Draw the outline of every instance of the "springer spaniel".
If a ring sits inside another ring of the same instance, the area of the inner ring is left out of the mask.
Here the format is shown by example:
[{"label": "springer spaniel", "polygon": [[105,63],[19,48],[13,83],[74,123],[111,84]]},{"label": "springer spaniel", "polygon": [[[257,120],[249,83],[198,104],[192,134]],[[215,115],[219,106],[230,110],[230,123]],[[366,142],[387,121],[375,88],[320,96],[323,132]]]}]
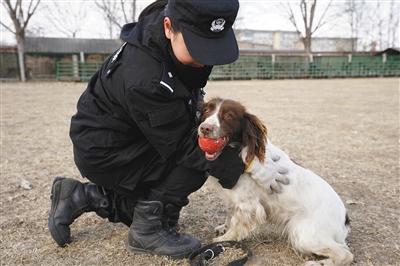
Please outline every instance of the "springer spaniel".
[{"label": "springer spaniel", "polygon": [[[224,225],[219,226],[215,230],[222,230],[226,233],[213,241],[241,240],[247,237],[258,226],[268,221],[275,223],[296,251],[306,255],[316,254],[327,258],[320,261],[308,261],[305,265],[349,265],[353,260],[353,255],[349,250],[345,240],[349,231],[349,221],[344,204],[330,185],[319,176],[292,161],[287,154],[271,143],[267,138],[267,129],[256,116],[249,114],[239,102],[219,98],[215,98],[204,104],[202,122],[199,127],[198,136],[216,139],[224,138],[226,145],[232,145],[239,142],[242,149],[241,156],[247,168],[232,189],[223,189],[216,181],[215,184],[222,192],[229,205],[230,212]],[[280,185],[276,183],[277,178],[287,179],[288,184],[282,186],[281,191],[277,191]],[[217,158],[224,148],[212,154],[206,154],[206,158],[213,160]]]}]

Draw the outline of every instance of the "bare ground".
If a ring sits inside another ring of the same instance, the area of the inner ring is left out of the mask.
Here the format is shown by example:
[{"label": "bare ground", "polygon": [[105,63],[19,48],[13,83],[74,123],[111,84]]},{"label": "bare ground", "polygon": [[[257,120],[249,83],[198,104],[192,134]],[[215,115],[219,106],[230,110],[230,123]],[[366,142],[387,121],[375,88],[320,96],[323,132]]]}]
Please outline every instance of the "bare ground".
[{"label": "bare ground", "polygon": [[[236,81],[230,82],[210,82],[207,88],[207,97],[220,96],[239,100],[267,124],[271,140],[292,156],[296,161],[320,174],[334,187],[345,203],[351,218],[352,230],[348,239],[352,251],[355,255],[355,265],[400,265],[399,206],[399,79],[337,79],[331,80]],[[47,217],[50,205],[49,194],[53,177],[59,175],[81,178],[73,163],[72,148],[68,135],[70,117],[74,114],[77,100],[86,85],[81,83],[1,83],[1,109],[0,260],[1,265],[187,265],[185,260],[175,261],[160,257],[128,254],[124,247],[127,230],[126,226],[110,223],[91,214],[85,214],[72,225],[73,243],[65,248],[58,248],[49,235],[47,227]],[[213,227],[223,222],[225,212],[223,206],[211,187],[207,185],[191,196],[191,203],[184,209],[180,223],[183,230],[200,238],[203,243],[209,243],[214,236]],[[260,234],[246,241],[255,254],[254,265],[300,265],[306,260],[299,256],[274,232],[263,230]],[[32,190],[24,190],[20,185],[22,177],[33,184]]]}]

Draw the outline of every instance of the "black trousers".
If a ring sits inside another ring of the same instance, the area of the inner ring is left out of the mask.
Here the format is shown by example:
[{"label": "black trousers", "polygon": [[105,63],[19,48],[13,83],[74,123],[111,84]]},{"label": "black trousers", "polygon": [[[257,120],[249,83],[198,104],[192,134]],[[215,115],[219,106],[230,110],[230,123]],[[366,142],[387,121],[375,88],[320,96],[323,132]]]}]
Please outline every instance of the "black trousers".
[{"label": "black trousers", "polygon": [[174,204],[178,209],[188,204],[188,196],[199,189],[205,182],[208,176],[205,171],[189,168],[182,165],[175,165],[166,169],[165,173],[165,177],[155,181],[147,181],[139,182],[132,191],[125,186],[120,186],[118,180],[104,174],[96,173],[85,173],[86,178],[98,185],[102,186],[109,200],[110,204],[108,211],[109,215],[108,219],[112,222],[121,222],[128,226],[132,223],[133,213],[136,202],[141,199],[160,201],[166,204]]}]

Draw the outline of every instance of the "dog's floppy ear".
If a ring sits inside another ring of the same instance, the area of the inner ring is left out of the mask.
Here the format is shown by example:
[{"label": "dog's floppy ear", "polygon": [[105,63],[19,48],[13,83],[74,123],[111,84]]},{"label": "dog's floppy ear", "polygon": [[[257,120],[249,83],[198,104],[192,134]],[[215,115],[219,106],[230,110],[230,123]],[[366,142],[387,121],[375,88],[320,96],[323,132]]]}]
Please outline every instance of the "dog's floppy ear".
[{"label": "dog's floppy ear", "polygon": [[263,162],[265,158],[265,153],[267,137],[267,129],[265,125],[254,115],[245,112],[243,117],[242,136],[242,143],[243,147],[247,147],[247,155],[245,159],[246,163],[250,163],[254,158],[254,157],[258,157],[259,161]]}]

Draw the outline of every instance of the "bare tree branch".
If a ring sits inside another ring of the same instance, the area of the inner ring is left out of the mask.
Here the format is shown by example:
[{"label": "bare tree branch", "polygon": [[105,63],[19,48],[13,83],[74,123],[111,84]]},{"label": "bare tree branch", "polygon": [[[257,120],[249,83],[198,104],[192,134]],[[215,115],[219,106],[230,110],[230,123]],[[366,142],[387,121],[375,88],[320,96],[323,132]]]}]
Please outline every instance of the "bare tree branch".
[{"label": "bare tree branch", "polygon": [[[294,27],[301,37],[306,53],[311,53],[311,42],[313,34],[321,27],[326,24],[332,22],[327,20],[327,12],[331,7],[333,0],[330,0],[328,4],[317,21],[317,8],[318,0],[299,0],[297,12],[298,12],[299,16],[295,17],[295,11],[288,0],[286,7],[287,18]],[[298,25],[302,23],[303,24],[300,28]],[[316,23],[314,22],[319,21]]]},{"label": "bare tree branch", "polygon": [[128,23],[128,20],[125,8],[125,2],[124,0],[120,0],[121,7],[124,18],[125,23]]},{"label": "bare tree branch", "polygon": [[0,25],[1,25],[9,31],[14,34],[15,34],[17,33],[4,23],[0,21]]},{"label": "bare tree branch", "polygon": [[303,22],[306,29],[308,25],[307,24],[307,7],[305,1],[306,0],[301,0],[300,4],[300,8],[303,20]]},{"label": "bare tree branch", "polygon": [[[16,10],[17,12],[17,7],[21,5],[21,1],[19,0],[17,0],[15,4],[15,6],[13,11],[16,13],[17,13]],[[10,2],[9,0],[8,2]]]},{"label": "bare tree branch", "polygon": [[[16,9],[17,7],[15,6],[14,10],[13,7],[12,8],[10,0],[5,0],[5,2],[6,8],[9,14],[11,19],[13,22],[17,20],[16,13]],[[17,1],[16,4],[18,3]]]},{"label": "bare tree branch", "polygon": [[26,20],[24,24],[24,28],[25,28],[32,16],[35,12],[37,8],[38,7],[41,0],[38,0],[36,3],[36,4],[32,10],[31,9],[31,5],[32,7],[33,0],[31,0],[28,10],[28,12]]},{"label": "bare tree branch", "polygon": [[135,22],[136,20],[136,0],[133,0],[132,3],[132,22]]},{"label": "bare tree branch", "polygon": [[121,29],[123,25],[120,23],[116,16],[118,13],[117,9],[115,5],[115,2],[111,1],[109,1],[101,0],[101,2],[97,1],[95,2],[97,6],[101,9],[106,18],[109,20],[120,29]]},{"label": "bare tree branch", "polygon": [[[25,47],[24,49],[25,35],[26,31],[29,21],[35,12],[41,0],[36,0],[36,3],[34,4],[35,0],[31,0],[28,7],[26,18],[25,19],[24,13],[24,9],[22,5],[22,0],[16,0],[13,6],[11,3],[11,0],[4,0],[3,4],[7,11],[14,26],[14,31],[12,29],[2,22],[0,22],[3,27],[10,31],[15,35],[17,42],[18,55],[18,59],[20,74],[21,81],[26,81],[25,70],[24,53]],[[34,7],[32,10],[32,5]]]},{"label": "bare tree branch", "polygon": [[316,23],[316,27],[312,31],[313,34],[315,32],[324,25],[328,23],[329,20],[325,20],[324,22],[324,19],[326,15],[329,8],[331,7],[332,3],[333,0],[330,0],[330,1],[324,10],[317,24]]},{"label": "bare tree branch", "polygon": [[315,15],[315,11],[317,3],[317,0],[313,0],[311,6],[310,17],[309,21],[309,25],[308,27],[310,32],[312,33],[312,29]]},{"label": "bare tree branch", "polygon": [[79,7],[78,12],[74,9],[65,8],[60,2],[52,2],[54,3],[44,5],[47,10],[45,17],[51,26],[50,27],[54,30],[63,34],[67,37],[75,38],[81,30],[84,23],[83,22],[86,16],[86,7],[84,4]]},{"label": "bare tree branch", "polygon": [[[122,29],[123,25],[130,22],[134,22],[135,20],[136,4],[136,0],[121,0],[117,1],[113,0],[96,0],[95,3],[97,7],[99,7],[107,21],[111,22],[120,29]],[[132,3],[132,5],[128,5],[128,3]],[[111,25],[108,26],[111,28]]]},{"label": "bare tree branch", "polygon": [[294,13],[290,4],[291,3],[287,3],[289,18],[289,20],[295,28],[298,34],[301,35],[301,31],[298,26],[296,22],[296,20],[294,14]]}]

